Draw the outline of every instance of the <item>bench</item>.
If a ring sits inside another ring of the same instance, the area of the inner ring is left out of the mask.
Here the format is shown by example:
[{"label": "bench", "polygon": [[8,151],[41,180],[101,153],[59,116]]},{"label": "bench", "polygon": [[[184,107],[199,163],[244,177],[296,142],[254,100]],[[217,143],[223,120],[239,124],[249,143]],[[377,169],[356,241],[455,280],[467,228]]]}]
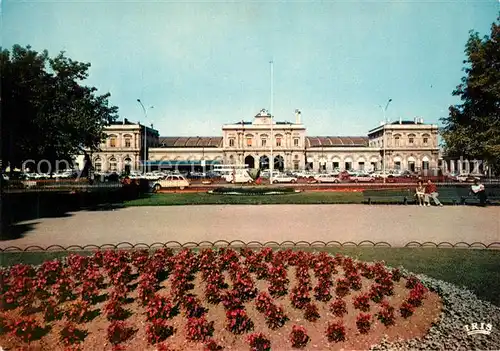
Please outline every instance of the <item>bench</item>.
[{"label": "bench", "polygon": [[363,203],[372,204],[378,203],[391,204],[405,204],[416,203],[416,198],[414,195],[414,191],[405,187],[404,189],[391,189],[371,190],[373,189],[363,191],[363,196],[364,198]]},{"label": "bench", "polygon": [[[416,204],[417,200],[415,194],[415,190],[412,188],[405,188],[401,189],[376,189],[364,190],[363,195],[364,199],[363,203],[372,204],[378,203],[391,204]],[[470,186],[439,186],[438,190],[440,202],[446,205],[456,205],[479,204],[479,200],[477,196],[473,194],[470,195]],[[500,187],[486,186],[487,204],[500,204]],[[433,204],[433,200],[431,199],[431,204]]]}]

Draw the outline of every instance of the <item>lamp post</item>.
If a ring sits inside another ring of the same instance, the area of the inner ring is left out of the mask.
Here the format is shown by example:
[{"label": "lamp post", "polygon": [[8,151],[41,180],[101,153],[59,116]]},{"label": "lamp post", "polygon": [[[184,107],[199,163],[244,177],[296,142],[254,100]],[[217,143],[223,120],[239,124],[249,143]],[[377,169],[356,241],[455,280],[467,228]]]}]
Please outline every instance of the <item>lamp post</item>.
[{"label": "lamp post", "polygon": [[271,126],[270,129],[271,139],[269,167],[270,171],[270,184],[273,184],[273,175],[274,165],[273,146],[274,142],[273,127],[273,62],[272,60],[268,63],[270,63],[270,112],[269,110]]},{"label": "lamp post", "polygon": [[377,105],[382,109],[383,113],[383,119],[384,117],[383,124],[383,166],[383,171],[382,169],[383,175],[383,183],[386,183],[386,161],[385,157],[386,149],[386,138],[385,127],[387,123],[386,116],[386,112],[389,105],[392,100],[393,99],[389,98],[385,107],[384,109],[381,105]]},{"label": "lamp post", "polygon": [[[147,110],[140,99],[137,99],[137,101],[140,105],[142,108],[144,115],[145,119],[144,126],[144,149],[143,172],[145,175],[146,171],[147,151],[147,130],[146,121],[148,117],[147,116]],[[153,106],[148,107],[151,108],[153,108]]]}]

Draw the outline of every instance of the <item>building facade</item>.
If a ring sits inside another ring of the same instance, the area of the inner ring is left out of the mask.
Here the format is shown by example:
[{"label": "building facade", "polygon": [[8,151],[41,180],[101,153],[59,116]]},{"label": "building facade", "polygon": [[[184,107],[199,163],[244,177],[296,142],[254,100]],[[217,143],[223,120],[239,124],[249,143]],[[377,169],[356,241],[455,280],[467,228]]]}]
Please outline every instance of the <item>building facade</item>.
[{"label": "building facade", "polygon": [[[301,170],[308,169],[327,172],[335,169],[344,170],[381,170],[385,159],[386,169],[409,169],[415,171],[430,170],[439,168],[438,126],[431,124],[425,124],[421,118],[383,124],[369,131],[367,136],[307,136],[300,111],[296,111],[295,121],[276,121],[264,108],[250,121],[243,121],[222,125],[222,136],[194,137],[159,137],[158,131],[147,127],[147,151],[146,164],[149,168],[196,167],[208,166],[215,163],[224,164],[245,164],[252,168],[269,169],[270,162],[274,162],[274,168],[282,170]],[[114,124],[106,129],[107,138],[101,147],[101,151],[93,155],[95,170],[110,171],[140,170],[143,166],[144,125],[131,124]],[[120,164],[113,160],[122,160]],[[99,162],[107,167],[99,166]]]}]

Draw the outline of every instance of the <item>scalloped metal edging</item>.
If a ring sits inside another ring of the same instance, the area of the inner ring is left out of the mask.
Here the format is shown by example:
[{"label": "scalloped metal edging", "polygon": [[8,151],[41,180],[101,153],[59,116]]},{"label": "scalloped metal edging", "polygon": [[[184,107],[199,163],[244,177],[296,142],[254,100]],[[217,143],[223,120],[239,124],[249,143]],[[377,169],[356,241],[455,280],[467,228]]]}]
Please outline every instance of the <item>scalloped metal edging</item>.
[{"label": "scalloped metal edging", "polygon": [[241,240],[235,240],[229,241],[221,239],[214,242],[208,241],[196,242],[192,241],[181,243],[177,241],[157,242],[150,244],[140,242],[135,244],[128,242],[121,242],[114,244],[109,244],[97,245],[93,244],[64,246],[55,244],[44,247],[37,245],[33,245],[22,248],[15,246],[11,246],[0,248],[0,253],[46,252],[75,251],[119,250],[148,250],[162,248],[182,249],[187,248],[192,249],[225,247],[238,248],[244,247],[257,248],[267,247],[284,248],[343,248],[362,247],[385,248],[446,248],[469,249],[500,249],[500,242],[492,242],[488,244],[480,242],[469,243],[461,241],[454,244],[446,241],[437,243],[429,241],[421,242],[415,241],[411,241],[402,246],[394,246],[385,241],[375,242],[368,240],[364,240],[357,243],[352,241],[341,242],[335,240],[326,242],[318,240],[310,242],[302,240],[296,242],[289,240],[281,242],[273,241],[262,242],[256,241],[245,242]]}]

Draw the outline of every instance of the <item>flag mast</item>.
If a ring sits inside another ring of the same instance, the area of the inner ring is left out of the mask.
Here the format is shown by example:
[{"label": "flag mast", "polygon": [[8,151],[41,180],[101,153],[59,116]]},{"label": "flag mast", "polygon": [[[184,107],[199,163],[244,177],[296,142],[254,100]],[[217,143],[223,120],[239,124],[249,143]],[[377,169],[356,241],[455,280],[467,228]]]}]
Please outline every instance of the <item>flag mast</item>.
[{"label": "flag mast", "polygon": [[273,184],[274,159],[273,152],[274,137],[273,130],[273,102],[274,104],[273,97],[273,60],[272,60],[268,63],[270,63],[270,112],[269,110],[271,125],[270,131],[271,135],[271,141],[270,158],[269,162],[270,176],[270,184]]}]

